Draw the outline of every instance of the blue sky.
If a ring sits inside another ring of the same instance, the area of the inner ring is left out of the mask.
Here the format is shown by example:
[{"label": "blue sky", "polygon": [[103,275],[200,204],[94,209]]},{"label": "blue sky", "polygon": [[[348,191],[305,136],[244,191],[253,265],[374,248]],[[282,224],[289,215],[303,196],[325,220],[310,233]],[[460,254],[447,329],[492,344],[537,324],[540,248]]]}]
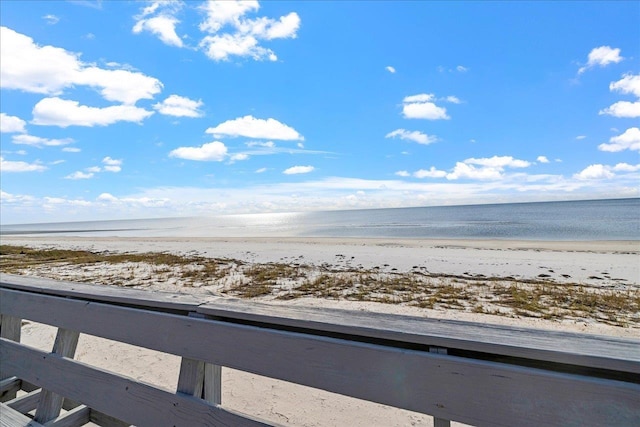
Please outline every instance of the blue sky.
[{"label": "blue sky", "polygon": [[41,222],[196,215],[628,197],[640,196],[640,2],[368,2],[100,1],[0,1],[1,171],[1,223]]}]

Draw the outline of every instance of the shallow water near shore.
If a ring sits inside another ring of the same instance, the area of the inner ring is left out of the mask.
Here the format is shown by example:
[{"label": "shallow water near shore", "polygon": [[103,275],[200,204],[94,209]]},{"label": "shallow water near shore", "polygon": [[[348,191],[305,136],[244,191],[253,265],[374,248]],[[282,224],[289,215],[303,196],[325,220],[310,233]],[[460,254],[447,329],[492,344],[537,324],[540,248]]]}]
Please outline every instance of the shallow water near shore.
[{"label": "shallow water near shore", "polygon": [[640,198],[623,199],[454,206],[355,210],[290,213],[272,213],[171,218],[4,225],[0,229],[2,235],[29,234],[48,234],[97,236],[156,237],[315,237],[401,238],[454,239],[555,240],[587,241],[592,240],[640,240]]}]

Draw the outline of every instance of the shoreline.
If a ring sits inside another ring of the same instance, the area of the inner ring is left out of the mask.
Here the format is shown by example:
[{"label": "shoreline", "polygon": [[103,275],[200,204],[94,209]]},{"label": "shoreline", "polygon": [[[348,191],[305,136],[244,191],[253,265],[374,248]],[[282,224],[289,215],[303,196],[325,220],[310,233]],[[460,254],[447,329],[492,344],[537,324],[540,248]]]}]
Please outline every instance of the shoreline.
[{"label": "shoreline", "polygon": [[223,242],[246,243],[267,243],[278,242],[285,243],[358,245],[362,244],[373,245],[393,244],[418,247],[438,246],[489,249],[532,249],[565,251],[634,252],[640,254],[640,240],[627,239],[621,240],[565,240],[519,239],[448,238],[366,237],[281,236],[191,236],[185,235],[141,236],[124,236],[116,234],[96,236],[89,236],[75,232],[70,234],[55,232],[49,233],[19,233],[0,234],[0,239],[4,240],[47,241],[76,241],[80,242],[90,240],[104,241],[173,242]]}]

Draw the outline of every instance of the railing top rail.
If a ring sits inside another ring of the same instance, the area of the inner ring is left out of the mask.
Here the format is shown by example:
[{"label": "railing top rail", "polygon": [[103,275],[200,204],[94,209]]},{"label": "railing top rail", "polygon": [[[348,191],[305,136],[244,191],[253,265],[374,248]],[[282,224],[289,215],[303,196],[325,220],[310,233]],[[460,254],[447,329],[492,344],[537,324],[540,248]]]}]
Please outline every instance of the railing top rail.
[{"label": "railing top rail", "polygon": [[358,340],[391,342],[409,347],[413,345],[442,347],[463,352],[475,352],[501,357],[519,358],[577,366],[640,374],[640,339],[625,339],[594,335],[457,321],[344,310],[279,306],[215,297],[201,298],[191,295],[165,293],[77,283],[30,277],[2,274],[0,278],[0,288],[11,289],[119,305],[141,307],[149,310],[170,312],[176,314],[196,313],[228,321],[303,332],[311,334],[335,336]]},{"label": "railing top rail", "polygon": [[65,297],[79,298],[99,302],[145,307],[157,310],[179,311],[190,312],[203,303],[203,300],[192,295],[162,292],[151,292],[144,290],[125,288],[114,286],[89,284],[29,276],[24,276],[0,273],[0,287]]}]

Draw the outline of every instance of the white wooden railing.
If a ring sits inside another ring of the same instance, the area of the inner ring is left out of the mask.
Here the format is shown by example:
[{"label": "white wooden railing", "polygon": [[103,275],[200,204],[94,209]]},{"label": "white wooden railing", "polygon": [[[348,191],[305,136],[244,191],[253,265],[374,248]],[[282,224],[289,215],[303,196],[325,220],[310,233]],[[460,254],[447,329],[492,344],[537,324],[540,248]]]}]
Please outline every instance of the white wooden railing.
[{"label": "white wooden railing", "polygon": [[[190,426],[273,425],[227,408],[221,400],[221,367],[227,367],[435,416],[435,426],[445,426],[452,420],[479,426],[640,426],[640,339],[623,339],[461,322],[337,310],[293,308],[215,298],[203,302],[193,296],[133,290],[1,274],[0,281],[0,369],[2,399],[0,416],[1,426],[78,426],[90,422],[105,426]],[[170,392],[73,360],[80,332],[180,356],[182,360],[176,393]],[[19,343],[21,318],[59,327],[52,353],[44,352]]]}]

